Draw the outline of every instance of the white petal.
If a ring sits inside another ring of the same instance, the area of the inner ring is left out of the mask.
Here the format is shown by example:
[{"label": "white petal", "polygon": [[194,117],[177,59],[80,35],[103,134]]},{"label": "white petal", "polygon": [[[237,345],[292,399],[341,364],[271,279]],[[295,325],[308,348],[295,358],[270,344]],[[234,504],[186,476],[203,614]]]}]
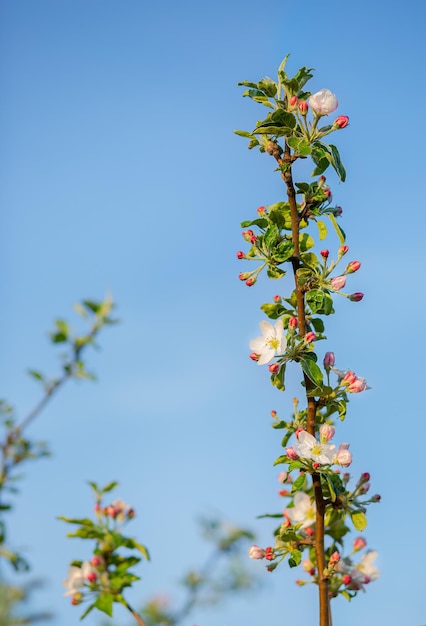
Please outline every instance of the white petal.
[{"label": "white petal", "polygon": [[273,326],[268,322],[264,320],[263,319],[260,323],[260,327],[262,334],[264,337],[269,336],[275,336],[275,334]]},{"label": "white petal", "polygon": [[249,343],[249,348],[258,354],[260,354],[265,348],[265,341],[264,337],[259,337],[252,339]]},{"label": "white petal", "polygon": [[258,361],[257,360],[258,365],[262,365],[267,363],[271,361],[273,358],[275,354],[275,350],[271,348],[266,348],[264,347],[260,357]]}]

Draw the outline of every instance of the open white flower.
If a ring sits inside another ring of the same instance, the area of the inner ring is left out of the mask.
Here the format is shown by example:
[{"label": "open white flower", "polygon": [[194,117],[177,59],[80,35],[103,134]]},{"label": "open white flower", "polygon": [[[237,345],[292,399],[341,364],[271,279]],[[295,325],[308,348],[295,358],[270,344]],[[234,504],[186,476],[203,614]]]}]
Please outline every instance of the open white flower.
[{"label": "open white flower", "polygon": [[373,561],[377,558],[378,552],[373,550],[369,550],[362,556],[360,562],[357,567],[368,579],[368,583],[369,582],[378,578],[380,574],[378,568],[373,565]]},{"label": "open white flower", "polygon": [[312,460],[313,461],[322,464],[332,464],[335,453],[335,444],[321,443],[306,431],[301,431],[298,435],[298,442],[294,444],[293,448],[299,457]]},{"label": "open white flower", "polygon": [[266,364],[272,360],[276,353],[281,354],[283,353],[286,347],[286,341],[284,335],[283,321],[280,319],[273,325],[266,321],[260,321],[260,328],[263,336],[251,340],[249,344],[250,349],[260,357],[256,362],[260,365]]},{"label": "open white flower", "polygon": [[286,516],[290,519],[293,524],[301,524],[301,528],[305,529],[315,523],[316,515],[316,506],[314,501],[311,502],[311,499],[309,495],[303,492],[296,492],[294,499],[294,507],[286,509]]},{"label": "open white flower", "polygon": [[74,566],[70,567],[68,572],[69,576],[68,578],[63,580],[63,585],[67,590],[64,595],[67,596],[72,595],[82,587],[83,587],[87,579],[87,575],[91,572],[93,568],[88,561],[82,563],[82,567],[78,567]]}]

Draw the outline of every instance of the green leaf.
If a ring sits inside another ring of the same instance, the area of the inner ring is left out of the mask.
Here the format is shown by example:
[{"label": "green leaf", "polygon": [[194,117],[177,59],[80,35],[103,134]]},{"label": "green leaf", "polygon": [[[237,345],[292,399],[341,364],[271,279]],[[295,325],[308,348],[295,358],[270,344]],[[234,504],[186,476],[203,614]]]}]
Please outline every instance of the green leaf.
[{"label": "green leaf", "polygon": [[340,241],[341,245],[343,245],[345,241],[345,234],[344,232],[338,224],[334,215],[330,213],[328,216],[334,227],[337,235]]},{"label": "green leaf", "polygon": [[329,495],[332,502],[335,502],[336,500],[336,494],[333,487],[332,483],[328,475],[325,475],[325,480],[326,480],[329,492]]},{"label": "green leaf", "polygon": [[260,306],[261,310],[271,319],[278,319],[283,313],[288,312],[284,308],[281,303],[274,304],[270,303],[266,303]]},{"label": "green leaf", "polygon": [[276,225],[280,230],[284,229],[291,230],[291,212],[289,204],[290,203],[280,202],[269,207],[269,218],[270,222]]},{"label": "green leaf", "polygon": [[270,248],[275,245],[277,241],[280,236],[280,233],[278,228],[275,224],[271,224],[265,233],[264,238],[264,243],[268,249],[272,249]]},{"label": "green leaf", "polygon": [[287,457],[286,455],[282,455],[275,459],[275,460],[273,464],[274,466],[280,464],[287,463]]},{"label": "green leaf", "polygon": [[344,167],[341,161],[339,152],[336,146],[330,144],[331,152],[332,150],[333,160],[332,164],[341,181],[344,182],[346,179],[346,172]]},{"label": "green leaf", "polygon": [[285,271],[273,265],[268,265],[267,272],[267,276],[272,279],[279,279],[283,277],[286,273]]},{"label": "green leaf", "polygon": [[275,97],[277,93],[277,86],[275,82],[271,79],[267,77],[264,77],[258,84],[259,89],[261,89],[267,96],[271,97]]},{"label": "green leaf", "polygon": [[320,240],[324,240],[326,238],[327,234],[327,228],[324,222],[319,220],[316,221],[319,233],[319,238]]},{"label": "green leaf", "polygon": [[284,362],[277,373],[278,374],[272,374],[271,377],[271,382],[278,390],[283,391],[285,390],[285,375],[286,365]]},{"label": "green leaf", "polygon": [[262,91],[258,89],[250,89],[243,93],[243,97],[248,97],[250,98],[254,101],[258,103],[262,104],[272,109],[274,108],[272,104],[270,102],[266,94]]},{"label": "green leaf", "polygon": [[297,492],[295,491],[303,490],[304,487],[306,482],[306,478],[305,474],[300,474],[294,481],[292,485],[292,490],[291,488],[292,493]]},{"label": "green leaf", "polygon": [[282,263],[288,260],[293,255],[294,251],[294,246],[292,240],[286,239],[279,243],[276,247],[275,251],[273,253],[273,259],[279,263]]},{"label": "green leaf", "polygon": [[303,233],[299,235],[299,244],[300,252],[304,252],[313,247],[314,245],[314,241],[312,237],[307,233]]},{"label": "green leaf", "polygon": [[30,369],[28,370],[27,371],[28,375],[29,375],[35,379],[40,381],[44,381],[44,376],[40,372],[35,370]]},{"label": "green leaf", "polygon": [[247,81],[242,81],[237,83],[238,86],[244,86],[256,89],[258,88],[258,84],[253,82]]},{"label": "green leaf", "polygon": [[93,603],[86,609],[82,615],[81,614],[80,620],[82,620],[95,608],[96,604],[97,603]]},{"label": "green leaf", "polygon": [[310,359],[303,358],[299,361],[303,371],[306,375],[316,386],[321,387],[323,384],[323,375],[321,370],[315,362]]},{"label": "green leaf", "polygon": [[249,132],[241,130],[234,130],[233,132],[239,136],[252,139],[253,137],[253,135]]},{"label": "green leaf", "polygon": [[322,319],[318,318],[315,318],[311,320],[311,323],[317,333],[323,333],[325,329],[324,323],[323,323]]},{"label": "green leaf", "polygon": [[146,547],[136,541],[136,540],[132,538],[128,538],[122,537],[123,541],[120,542],[121,545],[130,549],[136,549],[144,556],[146,560],[150,560],[149,552],[148,551]]},{"label": "green leaf", "polygon": [[69,518],[62,516],[58,516],[60,517],[56,518],[67,523],[76,524],[84,526],[94,527],[94,523],[91,519],[87,518]]},{"label": "green leaf", "polygon": [[302,557],[302,552],[298,550],[292,550],[290,553],[290,557],[288,563],[291,568],[295,567],[300,564]]},{"label": "green leaf", "polygon": [[102,307],[102,303],[98,303],[91,300],[84,300],[82,303],[88,310],[96,314],[99,313]]},{"label": "green leaf", "polygon": [[119,483],[115,481],[113,481],[109,483],[103,488],[102,487],[101,493],[104,494],[109,492],[119,485]]},{"label": "green leaf", "polygon": [[241,226],[243,228],[244,228],[255,225],[260,227],[261,228],[267,228],[268,224],[269,223],[267,219],[263,218],[256,218],[258,219],[242,221]]},{"label": "green leaf", "polygon": [[323,304],[325,295],[323,291],[319,290],[309,290],[306,295],[306,301],[310,308],[313,313],[321,312],[323,308]]},{"label": "green leaf", "polygon": [[367,519],[365,515],[365,514],[360,511],[356,511],[351,513],[351,516],[352,522],[356,530],[360,532],[361,531],[365,530],[367,526]]},{"label": "green leaf", "polygon": [[114,599],[112,594],[107,592],[103,592],[98,596],[94,606],[99,610],[105,613],[111,618],[113,614],[113,603]]},{"label": "green leaf", "polygon": [[304,156],[308,156],[311,152],[311,147],[310,143],[303,138],[293,137],[289,137],[287,141],[288,145],[293,149],[296,155]]},{"label": "green leaf", "polygon": [[258,123],[252,134],[271,134],[280,136],[287,135],[291,135],[296,124],[296,118],[292,114],[280,109],[271,114],[264,120]]}]

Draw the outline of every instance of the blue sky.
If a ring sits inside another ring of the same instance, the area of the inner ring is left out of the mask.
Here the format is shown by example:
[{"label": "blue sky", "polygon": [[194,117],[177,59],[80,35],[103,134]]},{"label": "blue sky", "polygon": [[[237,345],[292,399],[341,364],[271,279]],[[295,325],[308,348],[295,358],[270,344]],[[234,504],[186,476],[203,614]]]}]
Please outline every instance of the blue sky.
[{"label": "blue sky", "polygon": [[[422,353],[425,300],[423,269],[424,229],[423,190],[425,128],[423,122],[426,5],[419,0],[402,3],[282,2],[150,3],[139,1],[4,0],[0,4],[0,75],[4,93],[0,104],[2,233],[1,262],[2,393],[24,416],[38,398],[37,386],[24,374],[27,366],[54,373],[56,358],[45,337],[55,317],[72,317],[71,304],[83,298],[99,299],[111,290],[122,322],[101,337],[102,350],[87,358],[100,382],[69,385],[31,428],[32,437],[49,440],[54,458],[29,466],[11,522],[13,540],[27,549],[34,575],[47,580],[36,605],[56,612],[55,625],[70,626],[78,622],[79,610],[69,606],[61,586],[70,559],[82,557],[83,547],[66,540],[57,515],[84,515],[92,505],[85,481],[121,481],[120,495],[139,511],[133,530],[151,549],[153,562],[143,568],[143,582],[131,597],[135,604],[157,591],[169,591],[185,569],[195,564],[206,549],[197,535],[195,517],[218,513],[257,532],[259,544],[270,544],[271,524],[255,516],[281,509],[273,460],[280,452],[280,435],[269,427],[271,408],[288,415],[298,382],[283,395],[269,387],[268,374],[247,359],[249,339],[257,335],[261,303],[291,287],[264,280],[250,290],[236,279],[243,266],[234,256],[242,246],[239,223],[252,216],[257,206],[283,200],[285,191],[268,158],[246,151],[246,141],[232,134],[235,128],[252,129],[261,108],[243,98],[236,82],[274,76],[281,59],[290,51],[289,71],[304,65],[316,68],[311,90],[328,87],[339,96],[339,114],[349,115],[351,124],[336,139],[349,175],[344,186],[329,174],[335,201],[342,205],[351,258],[362,261],[362,269],[350,280],[354,290],[366,291],[362,303],[339,302],[335,317],[327,321],[327,349],[336,351],[338,366],[366,376],[373,389],[351,400],[348,419],[338,431],[339,439],[350,441],[354,456],[353,472],[370,471],[374,490],[382,494],[382,503],[370,509],[367,540],[379,553],[380,579],[350,605],[339,599],[334,610],[336,624],[423,625],[426,621],[423,567],[425,551],[421,538],[425,509],[423,474],[423,410],[419,394],[425,373]],[[294,573],[281,568],[271,576],[254,564],[265,584],[258,596],[197,613],[191,619],[199,626],[255,626],[291,623],[312,624],[316,614],[316,591],[293,586]],[[129,621],[118,611],[119,624]],[[100,621],[90,615],[87,626]]]}]

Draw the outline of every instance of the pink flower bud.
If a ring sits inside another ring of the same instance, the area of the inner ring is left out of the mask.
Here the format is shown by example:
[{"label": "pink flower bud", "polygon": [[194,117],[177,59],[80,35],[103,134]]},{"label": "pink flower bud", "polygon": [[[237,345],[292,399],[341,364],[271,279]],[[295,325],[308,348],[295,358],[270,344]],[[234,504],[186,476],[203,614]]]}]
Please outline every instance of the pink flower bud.
[{"label": "pink flower bud", "polygon": [[379,494],[374,494],[376,495],[372,496],[371,501],[374,502],[380,502],[381,500],[381,495]]},{"label": "pink flower bud", "polygon": [[101,507],[100,503],[96,503],[94,507],[95,514],[96,512],[97,514],[101,512],[102,511],[102,507]]},{"label": "pink flower bud", "polygon": [[278,494],[283,497],[289,496],[292,493],[288,490],[286,489],[282,489],[278,491]]},{"label": "pink flower bud", "polygon": [[351,301],[358,302],[362,300],[364,296],[365,295],[361,292],[356,292],[348,296],[349,300]]},{"label": "pink flower bud", "polygon": [[298,456],[293,447],[287,447],[286,449],[286,453],[287,457],[291,460],[297,460],[298,458]]},{"label": "pink flower bud", "polygon": [[334,366],[335,362],[335,356],[333,352],[326,352],[323,362],[325,368],[328,369],[329,369]]},{"label": "pink flower bud", "polygon": [[250,273],[248,272],[242,272],[244,273],[240,273],[238,277],[239,279],[239,280],[243,281],[247,280],[250,275]]},{"label": "pink flower bud", "polygon": [[334,567],[340,560],[340,554],[336,551],[330,556],[329,565],[330,567]]},{"label": "pink flower bud", "polygon": [[359,261],[351,261],[347,266],[345,270],[345,273],[348,274],[356,272],[360,268],[361,264]]},{"label": "pink flower bud", "polygon": [[77,592],[72,595],[71,602],[72,605],[75,606],[79,605],[83,600],[83,595],[81,592]]},{"label": "pink flower bud", "polygon": [[297,328],[298,322],[297,318],[296,317],[292,317],[289,319],[288,326],[290,329],[294,329]]},{"label": "pink flower bud", "polygon": [[340,115],[342,116],[337,117],[333,125],[337,128],[343,129],[344,128],[349,125],[349,118],[348,116]]},{"label": "pink flower bud", "polygon": [[88,581],[93,583],[96,582],[97,578],[97,576],[96,572],[92,571],[90,571],[87,575],[86,577]]},{"label": "pink flower bud", "polygon": [[96,556],[93,556],[90,562],[90,563],[93,567],[97,568],[103,564],[103,560],[101,557],[94,555]]},{"label": "pink flower bud", "polygon": [[371,486],[369,482],[365,482],[367,483],[363,483],[358,487],[357,492],[359,494],[367,494]]},{"label": "pink flower bud", "polygon": [[314,468],[315,470],[320,468],[320,463],[316,462],[312,463],[313,470]]},{"label": "pink flower bud", "polygon": [[344,255],[348,252],[349,248],[347,245],[342,245],[344,246],[339,247],[338,252],[338,256],[340,257]]},{"label": "pink flower bud", "polygon": [[329,186],[328,185],[324,185],[322,189],[324,194],[328,197],[328,198],[330,201],[332,197],[332,193]]},{"label": "pink flower bud", "polygon": [[245,284],[249,287],[253,286],[256,282],[256,278],[254,277],[249,277],[245,282]]},{"label": "pink flower bud", "polygon": [[335,291],[339,291],[345,287],[346,283],[346,277],[344,276],[339,276],[334,278],[330,281],[332,289]]},{"label": "pink flower bud", "polygon": [[308,527],[310,528],[306,528],[305,531],[304,531],[306,535],[312,537],[314,535],[314,531],[312,527]]},{"label": "pink flower bud", "polygon": [[313,331],[306,333],[304,339],[307,343],[310,343],[316,340],[316,335]]},{"label": "pink flower bud", "polygon": [[246,231],[243,231],[242,234],[243,238],[247,241],[250,241],[250,236],[251,238],[254,234],[254,232],[250,229]]},{"label": "pink flower bud", "polygon": [[281,366],[277,363],[272,363],[274,364],[269,365],[268,369],[271,374],[275,374],[279,371],[280,367]]},{"label": "pink flower bud", "polygon": [[298,441],[299,439],[299,437],[300,433],[304,432],[304,429],[300,427],[298,427],[295,432],[295,436]]},{"label": "pink flower bud", "polygon": [[298,103],[298,107],[301,114],[304,116],[307,114],[309,106],[308,107],[308,102],[307,102],[303,100]]},{"label": "pink flower bud", "polygon": [[259,360],[260,356],[259,354],[252,352],[251,354],[250,352],[249,358],[252,360],[257,362]]},{"label": "pink flower bud", "polygon": [[358,393],[363,391],[367,389],[367,385],[365,380],[361,378],[357,378],[355,381],[348,386],[348,391],[351,393]]},{"label": "pink flower bud", "polygon": [[329,250],[327,249],[325,249],[320,251],[321,256],[325,259],[327,259],[329,255]]},{"label": "pink flower bud", "polygon": [[326,424],[322,424],[319,430],[321,443],[326,443],[332,439],[335,433],[335,429],[332,425]]},{"label": "pink flower bud", "polygon": [[266,212],[266,208],[265,206],[261,206],[257,208],[257,212],[260,216],[264,216]]},{"label": "pink flower bud", "polygon": [[334,215],[339,216],[341,216],[343,214],[343,210],[341,206],[336,206],[334,210]]},{"label": "pink flower bud", "polygon": [[280,472],[280,474],[278,476],[278,481],[283,484],[286,482],[288,476],[287,472],[283,471],[284,472]]},{"label": "pink flower bud", "polygon": [[236,254],[237,258],[240,259],[240,260],[245,258],[246,256],[244,252],[242,251],[238,251]]},{"label": "pink flower bud", "polygon": [[342,479],[344,483],[345,483],[349,482],[350,478],[350,473],[345,472],[342,476]]},{"label": "pink flower bud", "polygon": [[257,240],[257,236],[256,235],[252,235],[249,240],[251,244],[255,244]]},{"label": "pink flower bud", "polygon": [[271,410],[271,415],[275,420],[277,417],[277,411],[275,410]]},{"label": "pink flower bud", "polygon": [[360,479],[362,482],[366,482],[370,480],[371,477],[369,472],[365,472],[361,475]]},{"label": "pink flower bud", "polygon": [[350,371],[348,371],[343,378],[341,382],[341,384],[348,385],[353,384],[357,379],[357,378],[354,372]]},{"label": "pink flower bud", "polygon": [[273,298],[274,302],[276,303],[280,303],[281,301],[281,296],[277,295],[276,294]]},{"label": "pink flower bud", "polygon": [[265,554],[264,558],[270,561],[276,558],[275,557],[274,551],[272,547],[267,547],[265,550]]},{"label": "pink flower bud", "polygon": [[332,112],[336,109],[338,105],[338,101],[336,95],[327,89],[322,89],[311,96],[310,95],[309,102],[310,106],[317,116],[322,116],[327,115]]},{"label": "pink flower bud", "polygon": [[367,544],[366,540],[362,537],[358,537],[354,539],[353,544],[353,548],[354,552],[360,551],[361,550],[365,548]]},{"label": "pink flower bud", "polygon": [[348,467],[352,462],[352,456],[351,452],[347,449],[348,444],[341,444],[335,456],[334,461],[334,462],[343,467]]},{"label": "pink flower bud", "polygon": [[294,95],[289,98],[289,104],[290,108],[294,109],[296,107],[298,99],[296,98],[298,97]]},{"label": "pink flower bud", "polygon": [[248,553],[250,558],[253,559],[263,559],[265,556],[265,550],[256,545],[254,545],[249,548]]},{"label": "pink flower bud", "polygon": [[342,578],[343,584],[346,586],[350,585],[351,581],[352,583],[352,578],[349,574],[345,574]]},{"label": "pink flower bud", "polygon": [[308,573],[311,573],[312,569],[315,573],[315,570],[313,562],[309,559],[304,559],[301,564],[304,571]]}]

